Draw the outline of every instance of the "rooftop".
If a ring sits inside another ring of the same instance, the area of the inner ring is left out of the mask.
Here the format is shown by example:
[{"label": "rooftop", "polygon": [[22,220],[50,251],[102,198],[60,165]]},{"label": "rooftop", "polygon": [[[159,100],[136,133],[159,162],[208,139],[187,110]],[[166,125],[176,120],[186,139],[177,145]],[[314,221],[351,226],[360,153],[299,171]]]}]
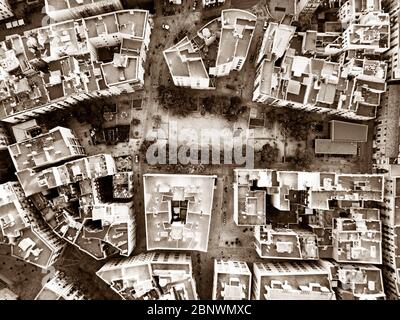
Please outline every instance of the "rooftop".
[{"label": "rooftop", "polygon": [[223,65],[226,63],[231,62],[236,58],[243,57],[241,58],[246,58],[250,45],[255,27],[257,17],[254,15],[246,11],[235,9],[229,9],[227,10],[223,10],[221,14],[221,23],[222,25],[216,66]]},{"label": "rooftop", "polygon": [[[381,235],[379,218],[379,209],[372,209],[364,206],[364,201],[383,202],[384,175],[354,174],[344,174],[317,172],[280,171],[267,169],[235,169],[233,186],[234,192],[234,220],[237,225],[255,227],[255,248],[260,257],[278,259],[315,260],[320,258],[345,259],[352,261],[381,263]],[[332,221],[341,221],[346,226],[355,226],[353,231],[336,236],[332,237],[332,228],[336,232],[337,225],[332,226]],[[333,243],[331,238],[336,239],[342,237],[339,241]],[[259,202],[261,210],[255,211]],[[260,198],[254,199],[254,194],[258,194]],[[334,256],[340,252],[340,257]]]},{"label": "rooftop", "polygon": [[315,142],[315,153],[318,154],[344,155],[357,155],[357,143],[352,142],[340,141],[333,141],[330,139],[316,139]]},{"label": "rooftop", "polygon": [[216,176],[152,174],[145,174],[144,178],[145,210],[147,250],[162,249],[195,250],[203,251],[207,251],[210,225],[211,219],[214,188]]},{"label": "rooftop", "polygon": [[16,182],[9,182],[0,186],[0,231],[7,240],[6,243],[11,245],[11,254],[20,259],[42,268],[46,269],[55,262],[55,259],[63,246],[58,238],[50,232],[49,228],[41,225],[31,204],[23,193],[20,185]]},{"label": "rooftop", "polygon": [[335,288],[338,296],[342,299],[354,299],[359,300],[370,299],[372,300],[377,299],[384,299],[385,295],[383,286],[382,271],[377,267],[370,265],[344,264],[333,264],[331,267],[331,272],[333,280],[337,282],[337,287]]},{"label": "rooftop", "polygon": [[379,218],[379,209],[375,209],[377,212],[377,216],[373,217],[366,216],[370,213],[368,210],[359,209],[356,211],[351,211],[351,215],[347,217],[335,218],[333,220],[333,228],[332,235],[334,246],[334,259],[339,262],[357,263],[382,264],[382,243],[381,222]]},{"label": "rooftop", "polygon": [[137,256],[116,260],[112,260],[106,263],[101,269],[97,271],[97,275],[104,281],[110,285],[112,289],[118,293],[123,299],[166,300],[192,300],[197,299],[195,283],[192,273],[192,265],[190,255],[182,253],[154,253],[143,253]]},{"label": "rooftop", "polygon": [[48,132],[33,138],[19,142],[9,146],[7,146],[17,172],[29,169],[34,169],[54,164],[64,160],[69,160],[84,155],[84,151],[78,140],[70,129],[60,127],[56,127]]},{"label": "rooftop", "polygon": [[251,292],[251,271],[245,262],[239,261],[232,261],[214,260],[214,271],[213,294],[213,300],[249,300]]},{"label": "rooftop", "polygon": [[368,125],[354,123],[335,120],[331,120],[331,139],[334,141],[360,142],[367,142],[368,136]]},{"label": "rooftop", "polygon": [[[386,63],[378,60],[351,58],[346,63],[333,61],[323,55],[332,55],[333,51],[327,48],[335,47],[335,54],[343,51],[346,42],[338,33],[333,36],[329,33],[314,32],[298,33],[302,38],[302,53],[326,52],[319,58],[299,55],[295,48],[295,42],[291,40],[294,33],[293,27],[283,24],[269,23],[265,33],[258,57],[258,65],[253,94],[253,101],[284,105],[294,104],[296,108],[323,111],[336,110],[335,114],[351,115],[360,119],[373,119],[376,115],[376,109],[380,102],[380,95],[386,91]],[[386,21],[375,33],[382,34],[379,40],[379,46],[371,46],[379,51],[383,42],[388,41]],[[375,28],[372,22],[373,18],[369,16],[363,20],[368,21],[365,29]],[[365,43],[354,49],[368,49]],[[346,35],[351,31],[347,30],[344,34]]]},{"label": "rooftop", "polygon": [[207,79],[207,81],[209,77],[200,54],[191,41],[186,37],[179,42],[175,45],[168,49],[164,51],[164,56],[167,63],[170,71],[173,76],[180,77],[189,77]]},{"label": "rooftop", "polygon": [[[210,87],[209,74],[220,76],[227,75],[233,69],[240,70],[243,63],[247,56],[253,35],[254,30],[257,17],[246,11],[235,9],[229,9],[221,11],[221,17],[213,19],[207,23],[197,32],[196,36],[190,39],[186,36],[177,43],[163,52],[164,57],[174,81],[175,85],[191,87],[197,89],[206,89]],[[218,51],[215,58],[210,58],[214,48],[210,46],[216,42],[218,40]],[[205,51],[210,55],[205,60]],[[208,73],[205,64],[206,60],[209,68]],[[221,70],[217,71],[215,70],[221,66]],[[227,68],[225,64],[229,64]]]},{"label": "rooftop", "polygon": [[255,229],[255,240],[256,250],[260,257],[273,259],[317,260],[319,257],[317,241],[317,238],[315,234],[311,232],[299,231],[288,229],[275,229],[258,226]]},{"label": "rooftop", "polygon": [[[53,24],[28,31],[22,36],[16,35],[8,37],[7,42],[11,43],[8,48],[4,42],[0,43],[0,56],[4,62],[0,67],[4,76],[0,77],[0,119],[12,122],[22,121],[35,116],[39,113],[54,110],[55,106],[49,103],[65,105],[64,100],[69,104],[77,103],[72,97],[87,97],[97,93],[104,94],[108,92],[101,90],[117,86],[129,91],[136,90],[143,82],[144,72],[141,67],[149,40],[150,26],[148,12],[144,10],[123,10],[114,12],[102,14],[92,17]],[[98,55],[92,49],[117,46],[122,43],[112,63],[96,61]],[[43,62],[48,67],[43,69]]]},{"label": "rooftop", "polygon": [[324,268],[319,262],[274,262],[254,263],[255,274],[254,281],[258,283],[258,290],[257,294],[261,300],[335,300],[335,294],[333,293],[329,278],[329,271]]}]

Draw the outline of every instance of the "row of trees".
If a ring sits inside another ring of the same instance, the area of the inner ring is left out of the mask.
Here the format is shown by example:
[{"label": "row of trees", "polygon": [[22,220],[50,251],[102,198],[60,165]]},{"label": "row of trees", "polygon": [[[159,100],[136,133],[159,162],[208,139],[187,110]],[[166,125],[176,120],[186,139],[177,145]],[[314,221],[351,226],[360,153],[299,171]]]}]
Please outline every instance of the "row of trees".
[{"label": "row of trees", "polygon": [[[304,150],[297,148],[293,156],[286,158],[291,165],[294,170],[301,170],[310,168],[314,158],[314,156],[312,152],[308,150]],[[263,167],[268,167],[277,162],[278,157],[279,153],[279,149],[275,142],[273,145],[266,143],[257,153],[258,159],[260,163]]]},{"label": "row of trees", "polygon": [[267,167],[271,165],[276,162],[278,157],[279,151],[279,149],[275,142],[272,146],[268,143],[266,143],[262,148],[262,149],[258,151],[258,156],[260,157],[260,161],[261,165]]},{"label": "row of trees", "polygon": [[225,117],[229,121],[234,122],[238,120],[239,115],[243,114],[246,110],[246,106],[242,104],[242,99],[236,96],[232,97],[222,96],[210,96],[203,99],[204,110],[212,114],[221,115]]},{"label": "row of trees", "polygon": [[192,112],[197,110],[197,100],[193,96],[189,94],[188,89],[172,86],[158,86],[158,95],[160,102],[164,108],[168,109],[173,115],[178,116],[186,117]]},{"label": "row of trees", "polygon": [[[158,89],[158,95],[160,102],[164,108],[170,111],[172,115],[185,117],[198,109],[198,100],[190,93],[192,93],[190,89],[172,86],[160,86]],[[246,106],[242,104],[242,100],[239,96],[231,97],[219,95],[213,95],[202,99],[204,111],[212,114],[224,116],[229,121],[237,121],[238,117],[246,111]]]}]

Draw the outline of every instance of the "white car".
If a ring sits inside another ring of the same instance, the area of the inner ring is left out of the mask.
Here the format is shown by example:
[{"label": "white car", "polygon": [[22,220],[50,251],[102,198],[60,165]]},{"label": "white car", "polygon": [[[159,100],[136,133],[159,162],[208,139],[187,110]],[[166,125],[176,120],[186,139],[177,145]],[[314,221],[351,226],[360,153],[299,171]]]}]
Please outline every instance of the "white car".
[{"label": "white car", "polygon": [[162,28],[166,30],[169,30],[170,28],[171,27],[167,24],[162,24]]}]

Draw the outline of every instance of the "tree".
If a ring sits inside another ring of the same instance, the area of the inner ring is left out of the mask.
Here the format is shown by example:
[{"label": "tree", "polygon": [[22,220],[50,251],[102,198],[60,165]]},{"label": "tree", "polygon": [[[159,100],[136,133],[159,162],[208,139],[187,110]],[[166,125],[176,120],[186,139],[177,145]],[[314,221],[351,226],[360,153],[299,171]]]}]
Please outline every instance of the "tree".
[{"label": "tree", "polygon": [[173,115],[185,117],[197,109],[197,102],[191,93],[192,92],[188,89],[172,86],[159,86],[158,91],[158,96],[163,107],[171,112]]},{"label": "tree", "polygon": [[131,122],[131,123],[133,126],[137,126],[141,123],[140,119],[134,118],[133,118]]},{"label": "tree", "polygon": [[80,123],[86,122],[91,124],[92,127],[100,129],[102,126],[104,120],[103,117],[104,107],[106,103],[105,99],[100,98],[87,101],[83,101],[78,104],[74,109],[73,113],[74,115]]},{"label": "tree", "polygon": [[223,114],[229,109],[230,103],[229,98],[225,96],[221,96],[215,95],[217,96],[210,96],[203,99],[204,109],[208,112],[212,114],[222,115]]},{"label": "tree", "polygon": [[301,149],[297,148],[295,154],[291,159],[291,163],[296,170],[301,169],[308,169],[311,165],[314,158],[313,154],[310,150],[302,151]]},{"label": "tree", "polygon": [[145,155],[147,151],[147,150],[150,146],[151,145],[155,143],[157,141],[155,140],[149,140],[145,139],[140,146],[139,151],[142,155]]},{"label": "tree", "polygon": [[306,140],[311,127],[312,120],[310,118],[310,113],[306,112],[289,108],[285,108],[283,113],[279,115],[278,120],[282,128],[287,135],[297,140]]},{"label": "tree", "polygon": [[240,97],[234,96],[235,97],[231,97],[230,102],[229,108],[224,112],[225,118],[229,121],[233,121],[231,122],[237,121],[239,115],[245,112],[246,108],[246,106],[242,105],[242,100]]},{"label": "tree", "polygon": [[259,152],[260,158],[261,161],[263,165],[268,166],[274,163],[276,160],[278,156],[279,152],[279,150],[276,144],[273,145],[275,146],[272,146],[268,143],[266,143]]},{"label": "tree", "polygon": [[242,105],[242,99],[239,97],[232,97],[230,98],[226,96],[218,95],[210,96],[203,99],[204,110],[212,114],[223,115],[227,120],[232,122],[237,120],[239,115],[243,113],[247,107]]},{"label": "tree", "polygon": [[155,127],[158,128],[161,126],[162,120],[161,116],[158,114],[157,114],[152,117],[154,124]]}]

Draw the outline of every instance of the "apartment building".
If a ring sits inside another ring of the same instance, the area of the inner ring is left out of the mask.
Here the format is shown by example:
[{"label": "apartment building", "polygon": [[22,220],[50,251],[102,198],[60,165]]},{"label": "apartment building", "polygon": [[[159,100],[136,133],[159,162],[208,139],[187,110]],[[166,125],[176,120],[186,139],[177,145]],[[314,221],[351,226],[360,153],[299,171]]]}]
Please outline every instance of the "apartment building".
[{"label": "apartment building", "polygon": [[272,259],[297,260],[319,260],[319,254],[317,240],[317,236],[312,232],[305,230],[295,230],[287,228],[274,228],[270,225],[264,226],[255,226],[254,237],[255,235],[255,247],[258,254],[261,258]]},{"label": "apartment building", "polygon": [[47,132],[29,139],[24,140],[8,146],[9,152],[17,173],[21,171],[34,170],[59,163],[65,161],[85,156],[85,152],[79,141],[70,129],[62,127],[56,127]]},{"label": "apartment building", "polygon": [[10,137],[7,130],[2,123],[1,125],[0,123],[0,150],[5,150],[10,143]]},{"label": "apartment building", "polygon": [[285,53],[279,66],[275,65],[275,59],[265,58],[261,51],[261,62],[257,70],[253,93],[253,101],[264,103],[276,106],[284,106],[307,111],[337,115],[356,120],[366,120],[375,118],[376,110],[380,103],[380,95],[386,91],[386,63],[378,60],[358,59],[353,58],[345,64],[333,62],[318,58],[312,58],[296,55],[295,50],[290,48]]},{"label": "apartment building", "polygon": [[221,259],[214,259],[214,274],[213,283],[212,300],[250,300],[251,290],[251,282],[252,274],[246,262],[230,260],[225,261]]},{"label": "apartment building", "polygon": [[67,162],[59,166],[55,166],[34,172],[28,169],[17,172],[17,176],[26,195],[30,196],[37,193],[44,192],[47,190],[65,186],[87,180],[93,180],[112,175],[116,173],[116,169],[114,160],[110,154],[99,154],[97,155],[91,156]]},{"label": "apartment building", "polygon": [[[269,23],[264,35],[263,42],[257,61],[257,68],[253,94],[253,101],[276,106],[284,106],[303,110],[342,116],[350,119],[361,120],[368,120],[376,117],[376,110],[380,103],[381,96],[386,90],[387,64],[380,60],[373,60],[376,55],[382,54],[388,50],[390,37],[389,14],[382,11],[380,0],[363,1],[354,0],[343,3],[338,12],[338,18],[343,27],[343,32],[325,27],[323,31],[310,30],[298,33],[297,38],[302,40],[301,51],[291,40],[294,33],[294,27]],[[306,8],[308,3],[314,11],[321,1],[301,1]],[[328,144],[326,141],[318,141],[320,145],[326,149]],[[355,149],[348,146],[349,153]],[[273,50],[274,45],[281,48]]]},{"label": "apartment building", "polygon": [[356,21],[360,19],[362,15],[371,12],[382,12],[382,5],[381,0],[369,0],[365,1],[361,0],[348,0],[343,3],[339,9],[338,13],[338,17],[341,22],[346,26],[350,24],[351,22]]},{"label": "apartment building", "polygon": [[350,217],[334,217],[332,223],[333,257],[337,262],[352,263],[382,264],[382,224],[380,218],[380,209],[371,209],[359,208],[350,210]]},{"label": "apartment building", "polygon": [[383,168],[388,170],[391,164],[398,163],[399,153],[399,124],[398,120],[400,115],[398,108],[399,99],[396,93],[396,86],[389,85],[388,90],[383,96],[382,102],[378,109],[374,130],[373,151],[373,167],[376,169]]},{"label": "apartment building", "polygon": [[175,86],[187,87],[201,89],[210,89],[210,79],[202,58],[200,53],[191,40],[187,37],[185,37],[175,45],[169,48],[163,52],[166,61]]},{"label": "apartment building", "polygon": [[225,0],[202,0],[202,7],[205,8],[211,8],[211,7],[223,5],[225,2]]},{"label": "apartment building", "polygon": [[344,174],[312,172],[300,172],[280,171],[264,169],[234,169],[234,220],[237,225],[254,227],[255,243],[256,250],[260,257],[272,259],[315,260],[321,258],[328,258],[344,261],[362,263],[382,264],[382,236],[381,223],[378,209],[369,208],[365,203],[370,201],[379,205],[383,202],[384,186],[384,175]]},{"label": "apartment building", "polygon": [[[0,78],[1,87],[0,92],[0,119],[7,122],[16,123],[33,118],[41,114],[74,105],[81,101],[98,97],[116,95],[126,92],[131,92],[142,89],[144,84],[144,66],[151,33],[151,23],[148,11],[142,10],[122,10],[77,20],[72,20],[53,24],[25,32],[23,36],[17,35],[8,37],[5,42],[0,43],[0,56],[4,61],[0,67],[4,76]],[[102,48],[115,47],[119,49],[110,57],[106,59],[101,53]],[[46,71],[36,71],[37,66]]]},{"label": "apartment building", "polygon": [[[58,167],[52,167],[32,174],[28,171],[18,172],[18,177],[26,194],[32,197],[33,202],[55,234],[77,247],[97,260],[103,259],[112,253],[117,252],[122,255],[129,256],[135,247],[136,241],[136,224],[133,212],[133,202],[125,198],[120,202],[104,190],[113,190],[113,177],[116,173],[116,166],[113,158],[107,154],[100,154],[68,162]],[[125,190],[123,185],[119,185],[118,189],[120,194],[125,195],[130,190]],[[49,190],[53,190],[49,196]]]},{"label": "apartment building", "polygon": [[124,299],[129,300],[198,300],[195,282],[192,271],[192,263],[190,255],[185,253],[177,253],[153,252],[151,253],[144,253],[128,258],[111,260],[104,265],[96,274]]},{"label": "apartment building", "polygon": [[116,199],[129,199],[133,198],[134,194],[134,176],[133,172],[119,172],[113,175],[113,197]]},{"label": "apartment building", "polygon": [[390,46],[389,50],[385,52],[384,56],[388,61],[388,80],[396,80],[400,79],[399,53],[400,52],[399,39],[399,25],[400,3],[398,0],[383,0],[382,4],[386,12],[388,12],[390,17]]},{"label": "apartment building", "polygon": [[253,279],[252,298],[256,300],[335,300],[335,294],[332,289],[329,270],[324,267],[320,262],[310,262],[300,261],[298,262],[257,262],[253,264]]},{"label": "apartment building", "polygon": [[345,50],[357,50],[367,55],[374,54],[381,54],[388,50],[391,42],[390,21],[390,17],[388,12],[384,12],[382,8],[382,0],[371,0],[367,1],[357,0],[348,0],[339,8],[338,15],[339,20],[345,28],[342,35],[338,40],[341,41],[342,49]]},{"label": "apartment building", "polygon": [[78,288],[76,284],[71,281],[71,279],[66,276],[62,273],[57,271],[53,277],[47,282],[45,284],[40,291],[36,296],[34,300],[83,300],[86,298]]},{"label": "apartment building", "polygon": [[385,291],[389,299],[398,299],[400,296],[400,254],[399,249],[400,221],[398,209],[398,198],[399,194],[397,186],[400,185],[399,154],[399,112],[398,108],[399,98],[396,89],[397,85],[389,85],[388,90],[378,110],[378,115],[375,121],[375,131],[373,143],[373,167],[376,172],[385,172],[384,200],[381,207],[381,211],[383,242],[383,272]]},{"label": "apartment building", "polygon": [[240,71],[247,57],[254,31],[257,17],[251,13],[241,10],[230,9],[221,11],[221,30],[216,65],[209,70],[210,74],[217,77],[227,76],[231,71],[235,70]]},{"label": "apartment building", "polygon": [[381,54],[388,50],[390,46],[390,18],[388,13],[377,11],[371,11],[362,15],[357,22],[351,21],[348,27],[344,31],[342,37],[342,46],[343,50],[359,50],[367,54]]},{"label": "apartment building", "polygon": [[398,164],[392,164],[387,166],[380,165],[379,168],[387,168],[388,171],[385,186],[385,195],[384,202],[381,209],[382,214],[381,215],[383,226],[382,232],[383,236],[383,271],[385,291],[389,299],[398,299],[400,296],[400,247],[399,243],[400,235],[400,225],[399,202],[400,197],[398,185],[400,187],[400,169]]},{"label": "apartment building", "polygon": [[304,20],[311,19],[314,14],[316,10],[322,2],[321,0],[295,0],[295,12],[297,19]]},{"label": "apartment building", "polygon": [[124,9],[120,0],[45,0],[45,12],[50,18],[56,22],[82,18],[86,18],[86,17]]},{"label": "apartment building", "polygon": [[207,251],[210,228],[214,192],[217,176],[185,175],[163,174],[145,174],[143,178],[147,250],[186,250]]},{"label": "apartment building", "polygon": [[0,0],[0,21],[3,20],[7,19],[14,16],[12,9],[8,2],[8,0]]},{"label": "apartment building", "polygon": [[[228,76],[232,70],[240,71],[247,57],[254,31],[256,22],[256,16],[246,11],[235,9],[230,9],[221,11],[221,17],[215,19],[209,22],[198,31],[196,36],[192,39],[185,37],[175,45],[163,51],[165,60],[167,64],[174,83],[177,86],[189,87],[193,89],[213,89],[215,86],[210,80],[209,76],[217,77]],[[210,47],[218,44],[217,53],[215,57],[215,65],[206,65],[206,60],[204,56],[205,52],[211,52]]]},{"label": "apartment building", "polygon": [[341,300],[381,300],[385,299],[385,294],[383,285],[382,272],[380,269],[375,266],[369,265],[345,264],[331,263],[327,261],[320,261],[325,268],[330,269],[331,282],[337,298]]},{"label": "apartment building", "polygon": [[40,219],[31,204],[30,200],[26,198],[20,185],[16,182],[10,182],[0,185],[0,229],[2,236],[2,241],[11,246],[11,254],[15,257],[32,264],[41,268],[46,269],[55,263],[64,248],[65,243],[51,231],[49,227]]},{"label": "apartment building", "polygon": [[22,123],[16,124],[11,127],[11,130],[16,142],[18,143],[23,141],[30,140],[40,135],[48,132],[48,131],[45,125],[40,125],[36,119],[33,119]]}]

